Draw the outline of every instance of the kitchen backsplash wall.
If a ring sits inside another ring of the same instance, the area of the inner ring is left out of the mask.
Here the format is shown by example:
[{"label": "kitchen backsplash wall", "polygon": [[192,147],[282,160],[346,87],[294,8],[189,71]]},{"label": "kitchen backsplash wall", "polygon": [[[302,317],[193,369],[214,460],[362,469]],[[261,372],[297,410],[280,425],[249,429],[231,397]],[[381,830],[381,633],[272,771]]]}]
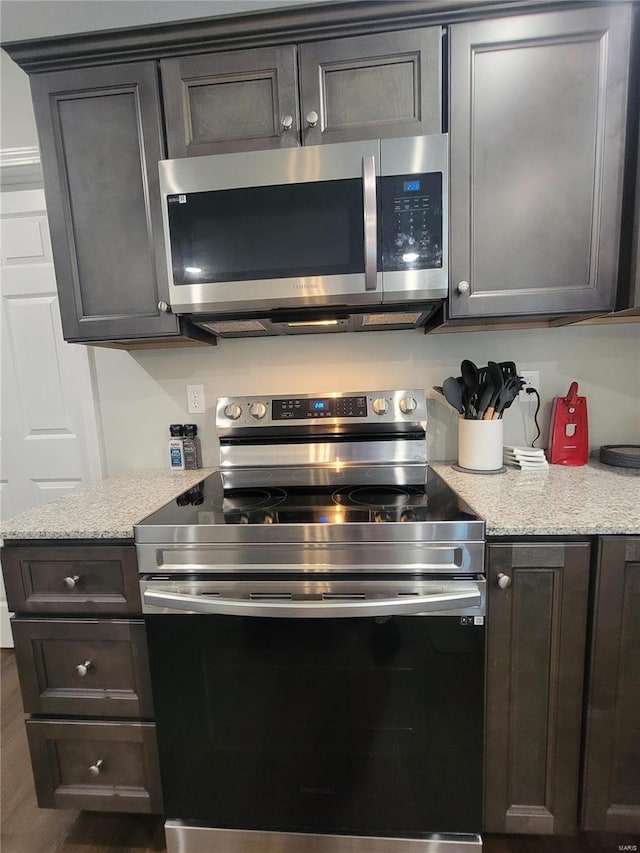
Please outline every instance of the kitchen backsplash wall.
[{"label": "kitchen backsplash wall", "polygon": [[[460,361],[467,356],[480,365],[490,360],[515,360],[519,369],[539,370],[543,404],[539,419],[544,431],[538,446],[546,446],[552,397],[566,393],[572,380],[578,381],[580,392],[588,397],[590,446],[640,441],[640,324],[432,335],[398,332],[325,335],[288,338],[225,340],[216,348],[153,350],[131,353],[94,347],[95,381],[102,424],[107,475],[131,469],[167,465],[168,427],[170,423],[198,422],[205,466],[217,465],[218,446],[215,436],[215,404],[217,396],[342,391],[364,391],[398,388],[426,388],[428,396],[428,447],[431,460],[455,459],[457,442],[457,415],[431,389],[449,375],[459,375]],[[533,425],[534,397],[527,403],[516,402],[505,415],[505,444],[530,444],[536,432]],[[186,384],[204,384],[207,411],[202,415],[187,415]]]}]

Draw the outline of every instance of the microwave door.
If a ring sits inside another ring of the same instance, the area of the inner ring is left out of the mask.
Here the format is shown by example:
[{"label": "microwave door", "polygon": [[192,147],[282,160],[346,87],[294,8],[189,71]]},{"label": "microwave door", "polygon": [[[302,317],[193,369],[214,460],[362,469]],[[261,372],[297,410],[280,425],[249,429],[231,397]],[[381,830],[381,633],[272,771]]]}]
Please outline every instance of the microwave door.
[{"label": "microwave door", "polygon": [[376,179],[379,173],[379,141],[243,154],[221,155],[160,163],[172,311],[179,313],[242,313],[287,308],[366,305],[382,302],[381,276],[377,270],[377,220]]}]

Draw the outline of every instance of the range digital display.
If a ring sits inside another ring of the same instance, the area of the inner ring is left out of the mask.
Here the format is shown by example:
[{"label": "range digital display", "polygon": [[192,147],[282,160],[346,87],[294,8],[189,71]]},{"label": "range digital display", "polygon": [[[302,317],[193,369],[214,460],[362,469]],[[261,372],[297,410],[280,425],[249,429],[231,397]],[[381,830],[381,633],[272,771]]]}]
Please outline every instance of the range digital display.
[{"label": "range digital display", "polygon": [[281,399],[272,399],[272,419],[275,420],[367,417],[367,399],[363,396],[352,397],[304,399],[297,398]]}]

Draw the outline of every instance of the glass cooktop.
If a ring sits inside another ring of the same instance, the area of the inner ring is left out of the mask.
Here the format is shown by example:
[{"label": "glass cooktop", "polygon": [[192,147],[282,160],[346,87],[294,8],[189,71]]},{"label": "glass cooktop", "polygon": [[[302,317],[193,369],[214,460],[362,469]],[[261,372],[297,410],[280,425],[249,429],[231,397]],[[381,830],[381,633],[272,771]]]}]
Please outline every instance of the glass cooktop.
[{"label": "glass cooktop", "polygon": [[265,484],[225,490],[220,472],[214,473],[145,519],[139,526],[315,524],[386,523],[392,522],[407,523],[435,521],[472,521],[478,519],[472,509],[430,468],[425,468],[425,482],[417,485],[389,485],[367,484],[367,470],[363,469],[361,484],[353,485],[312,487],[308,486],[270,486]]}]

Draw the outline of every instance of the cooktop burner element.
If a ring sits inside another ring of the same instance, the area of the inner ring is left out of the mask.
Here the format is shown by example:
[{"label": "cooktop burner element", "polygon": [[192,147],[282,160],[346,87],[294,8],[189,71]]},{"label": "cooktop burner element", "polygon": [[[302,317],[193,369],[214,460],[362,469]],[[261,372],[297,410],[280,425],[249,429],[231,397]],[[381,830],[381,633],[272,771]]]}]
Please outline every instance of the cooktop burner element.
[{"label": "cooktop burner element", "polygon": [[407,486],[400,487],[386,486],[377,487],[367,486],[338,490],[332,496],[335,503],[345,506],[363,506],[383,509],[398,508],[404,508],[410,506],[422,506],[426,504],[427,498],[423,488]]},{"label": "cooktop burner element", "polygon": [[258,509],[264,509],[271,508],[281,503],[286,499],[287,495],[283,489],[277,488],[273,489],[238,489],[228,493],[224,494],[220,509],[226,514],[241,513]]}]

